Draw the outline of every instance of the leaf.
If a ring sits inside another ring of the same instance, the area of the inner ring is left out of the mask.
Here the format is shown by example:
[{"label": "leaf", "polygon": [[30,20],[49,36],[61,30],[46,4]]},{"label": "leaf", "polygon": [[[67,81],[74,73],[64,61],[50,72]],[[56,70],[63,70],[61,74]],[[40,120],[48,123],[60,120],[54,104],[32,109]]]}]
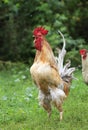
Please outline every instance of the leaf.
[{"label": "leaf", "polygon": [[9,0],[3,0],[4,2],[4,3],[8,4],[9,2]]}]

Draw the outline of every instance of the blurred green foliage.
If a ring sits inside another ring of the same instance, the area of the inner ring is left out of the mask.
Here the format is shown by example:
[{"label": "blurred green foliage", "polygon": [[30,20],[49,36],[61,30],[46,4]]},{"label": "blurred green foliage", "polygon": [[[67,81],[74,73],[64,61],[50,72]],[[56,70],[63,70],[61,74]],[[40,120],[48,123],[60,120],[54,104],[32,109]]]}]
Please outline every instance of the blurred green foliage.
[{"label": "blurred green foliage", "polygon": [[35,54],[35,50],[33,46],[33,41],[32,32],[34,28],[38,26],[42,26],[46,27],[49,31],[49,33],[47,36],[47,38],[53,49],[55,52],[55,48],[57,47],[61,48],[62,46],[62,42],[63,42],[61,37],[58,33],[58,29],[59,30],[63,33],[66,40],[67,58],[71,59],[72,60],[72,64],[76,65],[80,65],[80,60],[79,49],[85,48],[88,49],[88,44],[87,46],[88,38],[88,1],[82,0],[41,0],[43,1],[37,0],[28,0],[30,1],[22,0],[1,0],[0,3],[0,60],[9,61],[7,60],[14,61],[23,61],[23,62],[31,64],[33,60]]}]

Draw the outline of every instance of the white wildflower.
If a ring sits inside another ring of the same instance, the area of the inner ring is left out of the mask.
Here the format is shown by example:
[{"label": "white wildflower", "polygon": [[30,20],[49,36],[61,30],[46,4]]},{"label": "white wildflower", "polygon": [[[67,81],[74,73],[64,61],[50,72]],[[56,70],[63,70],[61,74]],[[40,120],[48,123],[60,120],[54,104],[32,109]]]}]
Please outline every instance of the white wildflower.
[{"label": "white wildflower", "polygon": [[15,80],[13,81],[17,82],[20,82],[20,79],[18,78]]},{"label": "white wildflower", "polygon": [[7,100],[7,96],[3,96],[2,99],[2,100],[6,101],[4,100]]},{"label": "white wildflower", "polygon": [[23,74],[22,79],[26,79],[26,76],[24,75]]}]

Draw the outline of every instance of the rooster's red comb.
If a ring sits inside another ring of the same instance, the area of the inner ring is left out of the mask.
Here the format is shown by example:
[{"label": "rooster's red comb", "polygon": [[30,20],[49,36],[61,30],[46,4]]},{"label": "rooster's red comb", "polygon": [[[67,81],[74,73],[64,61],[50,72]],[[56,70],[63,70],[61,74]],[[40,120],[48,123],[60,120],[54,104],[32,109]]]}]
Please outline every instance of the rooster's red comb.
[{"label": "rooster's red comb", "polygon": [[80,51],[80,55],[82,55],[88,51],[85,49],[81,49]]},{"label": "rooster's red comb", "polygon": [[36,36],[39,32],[40,33],[43,35],[46,35],[48,32],[49,31],[42,27],[38,27],[34,29],[33,34],[34,35]]}]

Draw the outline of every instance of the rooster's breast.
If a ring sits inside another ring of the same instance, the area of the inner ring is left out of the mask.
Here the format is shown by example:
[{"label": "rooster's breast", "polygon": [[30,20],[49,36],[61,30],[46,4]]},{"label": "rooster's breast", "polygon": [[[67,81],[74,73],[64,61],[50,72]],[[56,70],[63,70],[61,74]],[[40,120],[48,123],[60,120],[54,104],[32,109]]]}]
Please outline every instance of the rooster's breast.
[{"label": "rooster's breast", "polygon": [[56,71],[57,70],[52,67],[52,65],[51,67],[49,63],[43,63],[41,62],[37,63],[38,62],[34,63],[30,69],[30,71],[32,78],[36,84],[40,84],[44,83],[42,84],[47,83],[47,85],[52,86],[59,86],[57,85],[62,84],[62,80],[60,76],[59,77],[59,73]]},{"label": "rooster's breast", "polygon": [[39,80],[42,80],[49,79],[50,76],[52,72],[52,70],[49,64],[47,63],[44,64],[40,63],[35,63],[31,66],[30,71],[31,74],[33,79],[37,79],[36,78]]}]

